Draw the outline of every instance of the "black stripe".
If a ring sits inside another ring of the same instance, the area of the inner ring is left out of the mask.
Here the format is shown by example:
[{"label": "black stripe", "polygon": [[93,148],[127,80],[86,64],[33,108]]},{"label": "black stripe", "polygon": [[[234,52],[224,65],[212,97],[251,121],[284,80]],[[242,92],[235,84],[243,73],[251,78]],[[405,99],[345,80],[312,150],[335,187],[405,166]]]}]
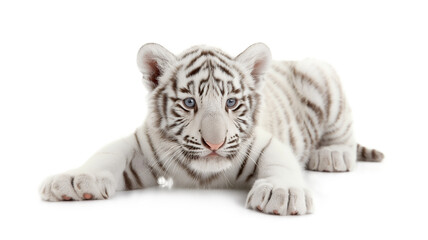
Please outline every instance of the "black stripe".
[{"label": "black stripe", "polygon": [[219,67],[220,70],[229,76],[233,78],[234,77],[232,73],[227,69],[221,65],[219,64],[215,65],[218,67]]},{"label": "black stripe", "polygon": [[201,66],[200,66],[194,69],[190,72],[186,74],[186,78],[188,78],[197,74],[197,72],[198,74],[201,68]]},{"label": "black stripe", "polygon": [[175,93],[175,94],[177,98],[177,81],[178,83],[177,78],[173,78],[175,79],[172,79],[172,86],[171,84],[172,89]]},{"label": "black stripe", "polygon": [[324,137],[336,134],[336,133],[343,128],[339,127],[336,125],[335,128],[331,129],[330,129],[327,131],[323,133],[323,137]]},{"label": "black stripe", "polygon": [[102,196],[104,199],[108,199],[109,197],[109,195],[106,188],[105,187],[103,192],[100,191]]},{"label": "black stripe", "polygon": [[296,140],[291,127],[290,125],[289,130],[289,140],[292,147],[294,153],[296,153],[297,149],[296,144]]},{"label": "black stripe", "polygon": [[239,170],[236,177],[236,180],[240,177],[246,165],[248,160],[251,153],[252,147],[254,143],[255,139],[256,138],[254,138],[251,143],[248,147],[246,151],[246,155],[243,162],[242,162]]},{"label": "black stripe", "polygon": [[258,93],[254,93],[254,99],[253,99],[255,103],[254,102],[255,107],[254,107],[252,116],[252,120],[255,126],[257,123],[257,116],[259,112],[258,110],[258,106],[260,102],[260,95]]},{"label": "black stripe", "polygon": [[188,135],[184,138],[187,143],[191,143],[194,144],[198,146],[202,146],[202,144],[198,142],[196,142],[188,138]]},{"label": "black stripe", "polygon": [[171,112],[173,116],[179,118],[183,116],[181,115],[177,112],[176,113],[175,109],[171,109]]},{"label": "black stripe", "polygon": [[324,95],[326,99],[326,105],[325,107],[326,111],[326,120],[327,122],[330,117],[332,104],[332,96],[330,82],[329,78],[326,75],[326,73],[320,66],[316,65],[316,67],[318,70],[323,80],[324,80],[325,88],[326,93]]},{"label": "black stripe", "polygon": [[162,163],[161,161],[160,163],[160,160],[155,148],[154,147],[151,139],[147,131],[146,130],[146,135],[150,148],[153,153],[154,159],[156,164],[162,171],[166,172],[166,170]]},{"label": "black stripe", "polygon": [[242,89],[242,91],[245,91],[245,86],[242,79],[243,79],[241,75],[240,77],[242,78],[238,81],[240,81],[240,85]]},{"label": "black stripe", "polygon": [[198,104],[195,104],[194,108],[193,109],[195,115],[198,111]]},{"label": "black stripe", "polygon": [[158,89],[155,89],[155,92],[152,98],[153,99],[155,99],[152,102],[153,109],[157,110],[155,111],[153,111],[156,117],[156,126],[159,127],[160,127],[162,119],[160,113],[159,108],[159,104],[158,102],[160,98],[160,95],[163,94],[164,89],[165,91],[165,86],[162,87]]},{"label": "black stripe", "polygon": [[166,129],[161,129],[159,130],[160,136],[163,140],[168,141],[174,143],[178,143],[178,139],[177,139],[174,137],[167,134]]},{"label": "black stripe", "polygon": [[299,124],[298,124],[300,131],[301,135],[302,133],[303,142],[304,140],[304,145],[303,149],[305,150],[310,147],[308,141],[308,135],[307,131],[305,131],[304,125],[303,123],[302,125],[303,121],[301,117],[300,113],[297,113],[296,115],[296,119]]},{"label": "black stripe", "polygon": [[304,127],[306,128],[306,131],[308,134],[309,139],[311,143],[311,146],[314,146],[314,140],[311,132],[308,127],[306,123],[306,121],[302,122],[304,123]]},{"label": "black stripe", "polygon": [[238,116],[241,117],[245,116],[248,111],[246,108],[245,110],[241,112]]},{"label": "black stripe", "polygon": [[346,106],[345,101],[343,97],[344,96],[340,96],[339,102],[340,106],[339,104],[339,110],[336,116],[335,122],[333,123],[337,123],[342,116]]},{"label": "black stripe", "polygon": [[181,93],[186,93],[190,94],[191,93],[189,89],[185,88],[181,88],[179,89]]},{"label": "black stripe", "polygon": [[233,81],[228,81],[227,84],[228,90],[229,92],[237,94],[238,93],[242,91],[238,88],[235,88],[234,83],[233,85]]},{"label": "black stripe", "polygon": [[310,109],[317,115],[318,119],[318,123],[322,123],[323,118],[324,119],[323,114],[324,116],[322,109],[317,105],[304,96],[300,93],[295,85],[296,84],[291,84],[294,91],[298,96],[300,99],[301,103],[305,105]]},{"label": "black stripe", "polygon": [[182,133],[184,129],[187,125],[185,125],[183,124],[179,130],[177,130],[179,131],[175,133],[176,136],[180,136]]},{"label": "black stripe", "polygon": [[230,56],[223,52],[218,50],[216,50],[216,53],[219,54],[224,57],[228,59],[228,60],[232,60],[232,58]]},{"label": "black stripe", "polygon": [[140,188],[143,188],[144,186],[139,176],[133,167],[132,162],[132,161],[131,159],[130,166],[130,170],[134,177],[137,183]]},{"label": "black stripe", "polygon": [[366,159],[368,159],[367,151],[366,147],[363,147],[361,148],[362,152],[361,153],[363,158]]},{"label": "black stripe", "polygon": [[[350,123],[345,127],[347,128],[342,128],[345,126],[341,125],[341,126],[337,128],[332,131],[328,132],[323,135],[323,138],[326,137],[326,139],[335,139],[340,138],[340,136],[346,135],[351,128],[352,127],[352,123]],[[344,130],[342,129],[346,129],[342,132],[339,130]],[[340,134],[339,135],[335,135],[338,134],[338,133],[340,132]]]},{"label": "black stripe", "polygon": [[125,185],[125,189],[128,190],[132,189],[132,184],[131,180],[126,172],[127,171],[123,171],[123,176]]},{"label": "black stripe", "polygon": [[134,131],[134,136],[138,147],[138,151],[139,151],[141,155],[143,155],[142,148],[137,134],[137,130],[135,133]]},{"label": "black stripe", "polygon": [[323,141],[331,142],[338,141],[338,140],[342,141],[348,137],[349,137],[348,135],[353,132],[351,131],[352,123],[349,123],[344,132],[337,136],[333,136],[328,138],[323,138]]},{"label": "black stripe", "polygon": [[190,55],[199,51],[201,49],[196,49],[194,50],[184,54],[181,58],[181,60],[185,59],[186,57]]},{"label": "black stripe", "polygon": [[237,143],[239,139],[237,138],[236,138],[232,140],[228,142],[226,143],[228,144]]},{"label": "black stripe", "polygon": [[[190,111],[182,106],[180,105],[182,104],[177,104],[177,106],[186,112],[190,112]],[[174,115],[177,117],[181,117],[182,116],[178,116]]]},{"label": "black stripe", "polygon": [[[177,107],[181,108],[182,110],[186,112],[190,112],[190,111],[182,106],[180,105],[182,104],[177,104]],[[179,114],[179,116],[175,115],[177,117],[181,117]]]},{"label": "black stripe", "polygon": [[209,51],[202,51],[199,55],[192,59],[186,67],[185,70],[186,70],[193,66],[193,65],[197,60],[203,56],[210,55],[214,56],[214,53],[213,53]]},{"label": "black stripe", "polygon": [[167,119],[168,115],[167,117],[167,112],[168,98],[166,93],[165,92],[162,96],[163,112],[165,119]]},{"label": "black stripe", "polygon": [[238,117],[237,120],[239,122],[243,124],[244,125],[248,125],[247,121],[244,119]]},{"label": "black stripe", "polygon": [[206,79],[202,79],[199,83],[198,92],[199,90],[199,95],[203,95],[202,94],[204,90],[205,85],[206,86],[209,79],[211,75],[210,73],[209,75]]},{"label": "black stripe", "polygon": [[323,116],[323,112],[321,108],[314,103],[312,102],[308,99],[304,97],[302,97],[302,102],[306,103],[306,107],[307,106],[314,112],[315,112],[318,118],[318,123],[320,123],[322,122],[324,117]]},{"label": "black stripe", "polygon": [[226,150],[230,150],[230,149],[234,150],[240,145],[238,144],[233,144],[235,145],[231,145],[224,149]]},{"label": "black stripe", "polygon": [[188,144],[183,144],[183,147],[191,153],[194,154],[194,153],[198,153],[199,152],[194,150],[199,150],[203,149],[200,147],[196,147],[192,145]]},{"label": "black stripe", "polygon": [[206,88],[205,95],[206,96],[207,96],[210,90],[210,85],[208,84]]},{"label": "black stripe", "polygon": [[318,142],[319,138],[318,128],[315,124],[313,120],[309,114],[306,115],[308,116],[306,116],[308,120],[310,125],[311,125],[313,132],[314,130],[315,136],[315,142]]},{"label": "black stripe", "polygon": [[194,81],[189,81],[187,84],[187,88],[190,92],[190,93],[194,95],[195,93],[195,86]]},{"label": "black stripe", "polygon": [[193,64],[202,56],[200,55],[197,57],[193,58],[185,68],[185,70],[186,70],[192,66],[193,66]]},{"label": "black stripe", "polygon": [[216,78],[213,74],[213,78],[215,81],[215,86],[216,84],[217,88],[215,88],[220,90],[220,94],[223,95],[225,94],[225,90],[224,81],[220,80],[222,79]]},{"label": "black stripe", "polygon": [[181,69],[183,66],[184,65],[179,65],[174,71],[170,78],[170,80],[172,83],[172,90],[174,91],[176,98],[177,96],[177,84],[178,80],[177,78],[177,74]]},{"label": "black stripe", "polygon": [[186,120],[187,119],[181,118],[176,120],[175,121],[173,124],[167,126],[168,130],[177,126],[184,123]]},{"label": "black stripe", "polygon": [[227,67],[231,68],[230,67],[230,66],[221,56],[213,54],[213,55],[210,56],[214,57],[212,58],[218,60]]},{"label": "black stripe", "polygon": [[249,103],[249,108],[254,110],[253,103],[252,95],[248,95],[248,98],[247,96]]},{"label": "black stripe", "polygon": [[314,80],[309,76],[299,71],[294,67],[292,67],[293,74],[296,76],[298,76],[302,79],[301,80],[306,82],[310,85],[314,87],[321,96],[325,95],[324,94],[324,92],[321,86]]}]

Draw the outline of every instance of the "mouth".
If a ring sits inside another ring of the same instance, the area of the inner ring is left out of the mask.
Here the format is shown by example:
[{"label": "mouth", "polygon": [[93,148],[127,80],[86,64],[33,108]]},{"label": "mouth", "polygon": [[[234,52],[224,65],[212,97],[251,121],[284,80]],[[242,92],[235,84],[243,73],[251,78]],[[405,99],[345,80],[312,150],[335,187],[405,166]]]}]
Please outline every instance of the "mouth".
[{"label": "mouth", "polygon": [[209,157],[215,157],[217,156],[222,157],[214,151],[211,152],[211,153],[206,156]]},{"label": "mouth", "polygon": [[232,164],[230,160],[220,155],[214,151],[210,151],[212,152],[205,156],[202,156],[198,159],[194,159],[190,164],[191,168],[199,172],[206,173],[214,173],[218,172],[223,171],[229,168]]}]

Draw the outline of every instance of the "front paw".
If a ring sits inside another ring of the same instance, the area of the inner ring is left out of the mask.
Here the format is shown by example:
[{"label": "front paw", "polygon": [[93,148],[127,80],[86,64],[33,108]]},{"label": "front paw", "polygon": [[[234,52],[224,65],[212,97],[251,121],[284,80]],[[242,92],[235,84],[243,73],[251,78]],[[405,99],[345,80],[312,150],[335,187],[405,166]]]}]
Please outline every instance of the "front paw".
[{"label": "front paw", "polygon": [[42,199],[46,201],[58,201],[81,200],[107,199],[115,193],[115,183],[112,175],[108,173],[103,173],[101,174],[78,174],[74,175],[68,174],[60,174],[47,178],[42,184],[39,191]]},{"label": "front paw", "polygon": [[257,210],[265,213],[279,215],[298,215],[309,214],[313,212],[313,204],[311,194],[306,189],[298,187],[291,187],[277,186],[265,179],[259,179],[254,184],[248,195],[246,202],[246,207],[248,208]]}]

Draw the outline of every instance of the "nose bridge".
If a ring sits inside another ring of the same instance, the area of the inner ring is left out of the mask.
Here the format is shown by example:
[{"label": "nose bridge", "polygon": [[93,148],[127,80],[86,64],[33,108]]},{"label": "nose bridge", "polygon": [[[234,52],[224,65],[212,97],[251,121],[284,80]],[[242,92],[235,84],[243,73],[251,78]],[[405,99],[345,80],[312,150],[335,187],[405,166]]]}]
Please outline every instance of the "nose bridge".
[{"label": "nose bridge", "polygon": [[202,137],[207,143],[216,144],[221,144],[224,142],[226,135],[226,122],[222,114],[219,106],[215,106],[215,104],[209,103],[206,107],[206,112],[205,110],[204,115],[201,120],[201,133]]}]

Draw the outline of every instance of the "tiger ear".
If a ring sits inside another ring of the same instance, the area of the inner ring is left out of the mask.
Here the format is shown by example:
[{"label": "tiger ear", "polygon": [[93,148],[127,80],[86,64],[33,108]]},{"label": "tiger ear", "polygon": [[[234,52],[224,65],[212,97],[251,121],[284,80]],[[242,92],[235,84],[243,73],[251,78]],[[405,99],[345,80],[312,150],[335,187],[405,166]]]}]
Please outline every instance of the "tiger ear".
[{"label": "tiger ear", "polygon": [[160,45],[155,43],[149,43],[142,46],[139,50],[137,57],[137,64],[140,71],[143,75],[144,82],[147,87],[151,90],[155,89],[160,83],[160,78],[166,69],[170,68],[176,61],[176,56]]},{"label": "tiger ear", "polygon": [[264,74],[270,65],[271,59],[271,53],[269,48],[263,43],[255,43],[249,47],[235,58],[235,60],[243,65],[251,74],[254,80],[257,87],[261,84]]}]

